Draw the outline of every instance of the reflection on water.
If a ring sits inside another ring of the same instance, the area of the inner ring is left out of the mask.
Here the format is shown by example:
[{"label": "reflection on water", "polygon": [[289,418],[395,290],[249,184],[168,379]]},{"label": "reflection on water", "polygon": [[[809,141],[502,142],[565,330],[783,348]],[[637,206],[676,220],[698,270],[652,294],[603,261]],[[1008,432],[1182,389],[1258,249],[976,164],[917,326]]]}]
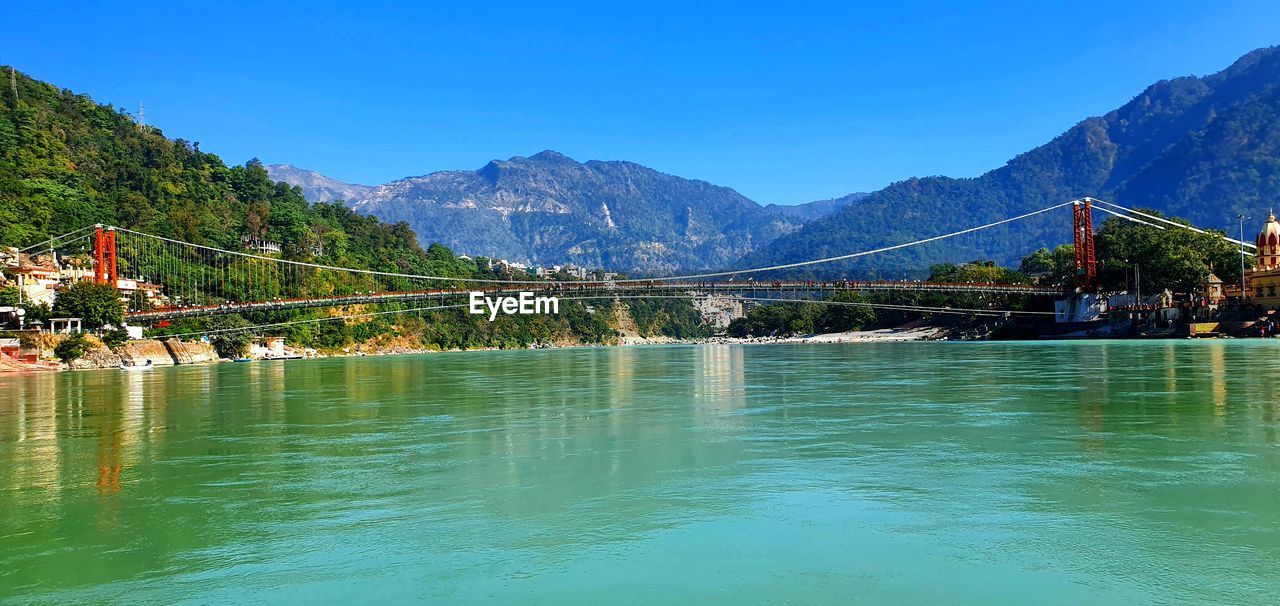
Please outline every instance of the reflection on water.
[{"label": "reflection on water", "polygon": [[611,348],[233,364],[136,372],[101,371],[0,377],[0,511],[18,513],[0,517],[0,597],[76,601],[466,600],[484,596],[562,603],[629,600],[842,602],[851,594],[873,602],[1034,601],[1267,601],[1280,583],[1280,516],[1273,504],[1280,485],[1280,400],[1267,342],[1168,342],[926,343],[807,346]]},{"label": "reflection on water", "polygon": [[1226,343],[1213,343],[1209,350],[1209,354],[1212,366],[1211,376],[1212,380],[1213,403],[1216,416],[1223,417],[1226,412],[1226,390],[1227,372],[1225,352],[1226,352]]},{"label": "reflection on water", "polygon": [[746,405],[747,388],[744,366],[744,353],[741,347],[714,345],[699,348],[694,364],[692,381],[694,407],[707,409],[712,414],[742,408]]}]

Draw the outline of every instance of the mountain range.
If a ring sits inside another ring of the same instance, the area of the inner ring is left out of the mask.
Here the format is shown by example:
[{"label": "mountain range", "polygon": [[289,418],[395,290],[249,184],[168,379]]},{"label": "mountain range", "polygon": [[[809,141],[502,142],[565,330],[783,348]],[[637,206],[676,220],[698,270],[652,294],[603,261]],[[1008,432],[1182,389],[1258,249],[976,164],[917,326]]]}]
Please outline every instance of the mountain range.
[{"label": "mountain range", "polygon": [[406,221],[424,242],[439,242],[460,251],[548,265],[570,263],[652,274],[723,267],[811,220],[839,210],[857,196],[793,206],[758,204],[729,188],[669,175],[631,162],[611,161],[579,162],[549,149],[531,156],[492,161],[477,170],[442,171],[370,187],[345,183],[314,172],[287,165],[268,165],[271,177],[300,187],[307,198],[314,201],[343,200],[353,209],[390,222]]},{"label": "mountain range", "polygon": [[357,201],[375,188],[371,186],[348,183],[331,178],[315,171],[303,169],[287,164],[266,165],[269,174],[274,180],[285,182],[300,188],[305,198],[311,203],[341,201]]},{"label": "mountain range", "polygon": [[[770,265],[843,254],[943,234],[1021,214],[1078,197],[1092,196],[1184,217],[1203,227],[1232,228],[1238,213],[1257,218],[1280,199],[1280,46],[1253,51],[1215,75],[1159,81],[1113,112],[1083,120],[1059,136],[976,178],[920,177],[898,182],[878,191],[795,206],[761,205],[728,188],[672,176],[629,162],[578,162],[552,151],[490,163],[476,171],[443,171],[372,187],[348,184],[286,165],[267,167],[274,178],[299,186],[311,201],[342,199],[357,210],[387,221],[408,221],[424,242],[439,241],[462,251],[549,263],[574,262],[653,274],[721,267]],[[935,262],[988,259],[1010,264],[1039,247],[1071,242],[1070,212],[1065,209],[982,232],[841,264],[816,266],[809,275],[899,276],[922,273]]]}]

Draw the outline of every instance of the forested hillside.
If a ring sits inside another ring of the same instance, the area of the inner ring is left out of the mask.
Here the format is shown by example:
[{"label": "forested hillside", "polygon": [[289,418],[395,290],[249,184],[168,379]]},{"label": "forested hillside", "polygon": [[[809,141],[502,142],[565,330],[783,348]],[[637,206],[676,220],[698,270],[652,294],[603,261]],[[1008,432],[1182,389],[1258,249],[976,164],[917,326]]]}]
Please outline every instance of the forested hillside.
[{"label": "forested hillside", "polygon": [[323,262],[348,266],[460,272],[466,269],[446,256],[428,254],[417,245],[413,232],[405,224],[389,225],[333,205],[310,206],[296,187],[272,181],[259,161],[229,168],[215,155],[199,151],[198,143],[168,139],[156,128],[138,125],[128,114],[88,98],[15,73],[16,90],[4,86],[0,130],[0,245],[22,246],[99,222],[160,234],[189,242],[238,249],[242,237],[274,240],[286,245],[289,256],[303,256],[313,243],[325,243]]}]

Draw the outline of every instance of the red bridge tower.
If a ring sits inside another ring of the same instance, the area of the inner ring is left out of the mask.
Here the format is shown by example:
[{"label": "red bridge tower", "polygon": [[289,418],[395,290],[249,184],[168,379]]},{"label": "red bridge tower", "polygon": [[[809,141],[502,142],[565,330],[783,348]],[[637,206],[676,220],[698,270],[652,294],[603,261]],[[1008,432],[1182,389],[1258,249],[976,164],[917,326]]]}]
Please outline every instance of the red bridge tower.
[{"label": "red bridge tower", "polygon": [[95,228],[93,253],[94,257],[94,279],[96,283],[116,285],[118,280],[117,267],[116,233],[114,229],[104,227],[100,225]]},{"label": "red bridge tower", "polygon": [[1097,287],[1097,271],[1090,197],[1074,203],[1073,208],[1074,245],[1077,284],[1082,292],[1094,292]]}]

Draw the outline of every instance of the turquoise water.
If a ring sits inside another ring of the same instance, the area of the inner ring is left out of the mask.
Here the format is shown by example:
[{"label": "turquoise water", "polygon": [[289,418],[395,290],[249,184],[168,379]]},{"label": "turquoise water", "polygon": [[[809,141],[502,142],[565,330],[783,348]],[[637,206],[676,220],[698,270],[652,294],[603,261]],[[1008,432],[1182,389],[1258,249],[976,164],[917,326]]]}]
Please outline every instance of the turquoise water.
[{"label": "turquoise water", "polygon": [[597,604],[602,603],[1276,603],[1280,594],[1280,345],[1264,341],[1048,343],[932,343],[663,347],[490,352],[215,365],[126,373],[113,370],[0,377],[0,600],[9,603],[369,603],[384,602]]}]

